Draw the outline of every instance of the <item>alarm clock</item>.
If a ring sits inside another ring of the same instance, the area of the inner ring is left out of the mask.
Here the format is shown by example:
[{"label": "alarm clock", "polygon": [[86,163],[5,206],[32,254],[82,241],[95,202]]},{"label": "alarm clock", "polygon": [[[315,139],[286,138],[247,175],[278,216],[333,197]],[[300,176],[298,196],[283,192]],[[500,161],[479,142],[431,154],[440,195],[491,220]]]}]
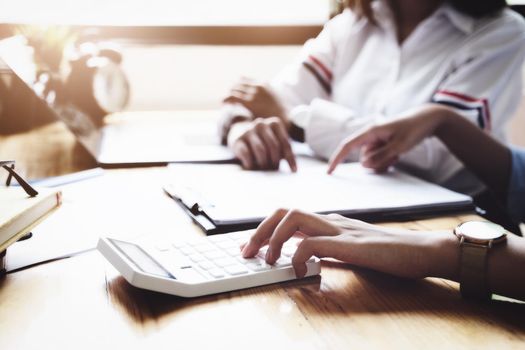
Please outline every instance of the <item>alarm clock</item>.
[{"label": "alarm clock", "polygon": [[103,124],[104,117],[108,114],[120,111],[124,109],[129,101],[130,93],[130,86],[127,78],[121,66],[122,56],[117,49],[100,44],[83,43],[70,56],[69,61],[70,71],[64,83],[64,88],[65,98],[91,117],[94,123],[99,126]]}]

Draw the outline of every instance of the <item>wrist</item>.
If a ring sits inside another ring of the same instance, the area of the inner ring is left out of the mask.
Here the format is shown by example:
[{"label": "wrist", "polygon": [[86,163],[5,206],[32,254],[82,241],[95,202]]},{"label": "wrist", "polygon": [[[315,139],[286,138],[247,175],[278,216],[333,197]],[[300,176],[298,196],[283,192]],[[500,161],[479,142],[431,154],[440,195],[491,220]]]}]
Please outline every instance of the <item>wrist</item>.
[{"label": "wrist", "polygon": [[450,231],[435,231],[429,233],[429,238],[427,242],[428,254],[429,260],[428,277],[437,277],[455,281],[459,281],[460,257],[460,246],[457,237]]},{"label": "wrist", "polygon": [[284,125],[287,131],[289,131],[292,125],[292,121],[286,113],[280,116],[280,118]]},{"label": "wrist", "polygon": [[434,114],[433,118],[434,122],[433,128],[433,134],[438,138],[442,139],[447,130],[458,116],[456,112],[449,107],[441,105],[436,105],[434,108]]}]

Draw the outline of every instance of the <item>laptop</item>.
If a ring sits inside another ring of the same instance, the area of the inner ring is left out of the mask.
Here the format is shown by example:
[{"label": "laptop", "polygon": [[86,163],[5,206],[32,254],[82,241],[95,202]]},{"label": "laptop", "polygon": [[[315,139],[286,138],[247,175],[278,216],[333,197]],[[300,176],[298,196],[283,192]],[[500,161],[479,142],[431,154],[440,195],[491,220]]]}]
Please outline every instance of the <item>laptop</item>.
[{"label": "laptop", "polygon": [[106,118],[108,122],[98,127],[89,116],[72,103],[52,101],[44,96],[34,82],[36,77],[35,66],[31,58],[31,50],[26,44],[25,37],[15,36],[0,41],[0,58],[17,79],[21,80],[41,102],[53,117],[65,124],[84,148],[96,159],[100,166],[105,168],[118,167],[163,165],[174,162],[217,163],[226,163],[234,161],[234,156],[228,148],[221,145],[215,123],[209,115],[203,117],[202,112],[189,112],[182,117],[176,113],[166,113],[130,112],[113,115]]}]

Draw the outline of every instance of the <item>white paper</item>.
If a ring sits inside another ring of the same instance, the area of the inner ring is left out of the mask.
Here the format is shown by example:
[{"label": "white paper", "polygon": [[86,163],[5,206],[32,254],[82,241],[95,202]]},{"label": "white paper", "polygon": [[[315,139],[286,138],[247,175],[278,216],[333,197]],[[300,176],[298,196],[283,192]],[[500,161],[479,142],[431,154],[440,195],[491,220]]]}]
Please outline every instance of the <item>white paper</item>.
[{"label": "white paper", "polygon": [[256,218],[263,218],[279,208],[295,208],[313,212],[363,213],[372,211],[418,209],[433,207],[439,208],[457,204],[469,205],[471,197],[453,192],[396,170],[383,174],[376,174],[356,163],[344,164],[340,165],[333,175],[327,175],[327,163],[315,159],[299,157],[298,162],[298,173],[292,173],[283,161],[280,171],[245,171],[236,165],[171,165],[172,173],[171,182],[177,187],[184,187],[193,193],[200,206],[216,223],[239,222],[246,222]]}]

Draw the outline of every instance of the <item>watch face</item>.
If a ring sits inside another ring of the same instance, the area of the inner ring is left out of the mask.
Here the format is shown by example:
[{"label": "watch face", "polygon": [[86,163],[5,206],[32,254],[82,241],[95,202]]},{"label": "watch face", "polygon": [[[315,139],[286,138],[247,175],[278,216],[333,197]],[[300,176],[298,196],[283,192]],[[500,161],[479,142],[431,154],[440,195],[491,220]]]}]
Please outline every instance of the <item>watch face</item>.
[{"label": "watch face", "polygon": [[468,241],[476,243],[484,243],[501,239],[506,236],[506,230],[501,226],[490,222],[474,221],[470,221],[462,224],[456,228],[455,233],[460,237],[464,237]]}]

